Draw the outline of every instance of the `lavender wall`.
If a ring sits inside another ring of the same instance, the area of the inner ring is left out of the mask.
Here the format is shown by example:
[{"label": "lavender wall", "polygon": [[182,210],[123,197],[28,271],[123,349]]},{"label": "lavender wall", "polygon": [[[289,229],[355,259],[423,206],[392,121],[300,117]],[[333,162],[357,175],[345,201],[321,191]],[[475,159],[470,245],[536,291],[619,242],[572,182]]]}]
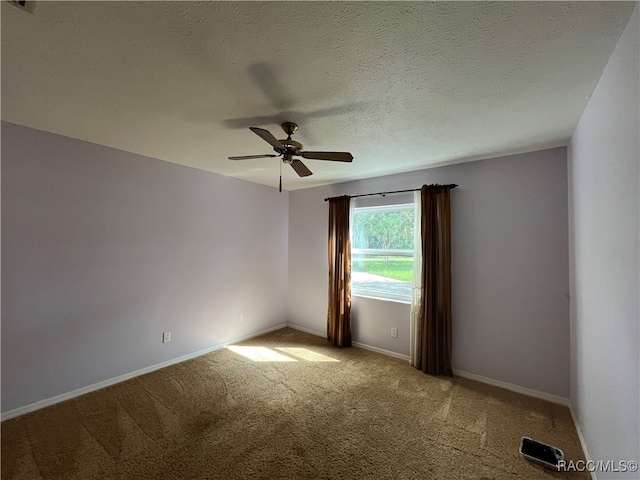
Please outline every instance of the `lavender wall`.
[{"label": "lavender wall", "polygon": [[[191,353],[286,322],[288,193],[279,194],[275,189],[2,122],[2,411],[7,411]],[[161,344],[162,331],[172,331],[171,343]]]},{"label": "lavender wall", "polygon": [[[460,185],[452,193],[452,243],[454,347],[453,365],[455,369],[528,388],[565,397],[569,396],[569,310],[567,188],[566,149],[558,148],[549,150],[290,192],[289,231],[289,323],[322,333],[326,330],[327,267],[326,254],[328,206],[322,199],[327,196],[416,188],[425,183],[456,183]],[[379,348],[408,355],[409,305],[356,297],[353,301],[354,340]],[[390,326],[399,328],[398,338],[390,338]]]},{"label": "lavender wall", "polygon": [[[639,107],[640,101],[638,10],[637,6],[573,135],[569,147],[571,282],[571,400],[592,460],[640,460],[640,349],[639,277],[640,183]],[[598,478],[638,478],[638,473],[617,474],[597,473]]]}]

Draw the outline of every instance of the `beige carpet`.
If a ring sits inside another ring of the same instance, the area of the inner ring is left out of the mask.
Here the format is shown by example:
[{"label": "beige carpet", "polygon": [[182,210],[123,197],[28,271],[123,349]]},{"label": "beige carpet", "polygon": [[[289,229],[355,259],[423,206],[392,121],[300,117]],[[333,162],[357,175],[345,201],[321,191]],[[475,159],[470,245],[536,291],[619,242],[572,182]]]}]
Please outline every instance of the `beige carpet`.
[{"label": "beige carpet", "polygon": [[514,479],[590,478],[584,474],[560,474],[529,463],[518,454],[519,439],[525,435],[562,448],[568,460],[584,459],[568,408],[468,380],[430,377],[401,361],[358,348],[342,349],[330,347],[324,339],[286,328],[222,350],[2,423],[2,479],[227,479],[231,478],[416,479]]}]

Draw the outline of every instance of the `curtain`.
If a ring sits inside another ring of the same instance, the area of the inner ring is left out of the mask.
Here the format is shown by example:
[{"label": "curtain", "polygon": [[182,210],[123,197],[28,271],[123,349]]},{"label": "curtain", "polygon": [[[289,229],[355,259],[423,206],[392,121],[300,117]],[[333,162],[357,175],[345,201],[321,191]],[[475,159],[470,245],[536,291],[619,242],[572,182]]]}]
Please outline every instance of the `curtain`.
[{"label": "curtain", "polygon": [[414,258],[413,270],[412,293],[412,300],[410,314],[410,344],[409,363],[413,366],[419,367],[417,352],[419,351],[420,325],[423,295],[422,294],[422,277],[422,264],[421,209],[421,191],[414,192]]},{"label": "curtain", "polygon": [[421,190],[421,247],[422,251],[421,286],[422,298],[418,307],[418,325],[414,366],[425,373],[437,375],[442,374],[452,376],[451,360],[452,348],[451,287],[451,229],[450,206],[450,187],[437,185],[431,186],[424,185]]},{"label": "curtain", "polygon": [[344,196],[329,199],[329,234],[328,243],[329,277],[327,328],[327,338],[335,345],[341,347],[351,347],[350,312],[351,308],[351,247],[349,222],[350,218],[350,196]]}]

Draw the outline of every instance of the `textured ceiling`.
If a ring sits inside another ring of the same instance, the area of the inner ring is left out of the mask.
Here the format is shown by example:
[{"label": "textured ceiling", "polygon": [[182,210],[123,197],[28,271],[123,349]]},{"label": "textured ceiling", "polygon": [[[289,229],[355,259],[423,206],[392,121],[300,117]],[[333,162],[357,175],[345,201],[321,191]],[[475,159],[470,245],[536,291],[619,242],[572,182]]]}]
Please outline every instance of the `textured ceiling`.
[{"label": "textured ceiling", "polygon": [[283,170],[284,188],[290,190],[562,145],[566,145],[634,7],[635,2],[282,2],[37,2],[32,15],[2,1],[2,119],[24,125],[276,187],[280,160],[273,158],[232,162],[226,156],[272,153],[270,146],[246,128],[253,125],[268,129],[278,138],[285,137],[278,124],[289,119],[300,125],[294,137],[308,150],[351,151],[355,158],[352,164],[304,160],[315,175],[300,180],[286,164]]}]

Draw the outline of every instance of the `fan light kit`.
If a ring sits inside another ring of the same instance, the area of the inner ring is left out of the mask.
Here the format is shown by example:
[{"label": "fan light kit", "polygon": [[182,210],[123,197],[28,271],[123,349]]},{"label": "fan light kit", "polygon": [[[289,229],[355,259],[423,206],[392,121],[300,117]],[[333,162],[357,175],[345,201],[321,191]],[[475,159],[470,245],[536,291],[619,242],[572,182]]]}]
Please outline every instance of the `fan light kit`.
[{"label": "fan light kit", "polygon": [[[332,152],[310,151],[303,151],[303,145],[300,143],[291,139],[291,136],[298,130],[298,125],[292,122],[286,122],[281,125],[284,131],[287,135],[287,139],[281,140],[276,139],[268,130],[256,127],[250,127],[251,130],[272,146],[274,150],[278,154],[270,154],[228,157],[231,160],[240,160],[275,157],[282,157],[282,162],[292,166],[292,167],[300,177],[305,177],[313,174],[302,161],[292,157],[300,156],[306,159],[347,162],[352,162],[353,158],[352,154],[347,152]],[[280,174],[279,191],[282,192],[282,178]]]}]

